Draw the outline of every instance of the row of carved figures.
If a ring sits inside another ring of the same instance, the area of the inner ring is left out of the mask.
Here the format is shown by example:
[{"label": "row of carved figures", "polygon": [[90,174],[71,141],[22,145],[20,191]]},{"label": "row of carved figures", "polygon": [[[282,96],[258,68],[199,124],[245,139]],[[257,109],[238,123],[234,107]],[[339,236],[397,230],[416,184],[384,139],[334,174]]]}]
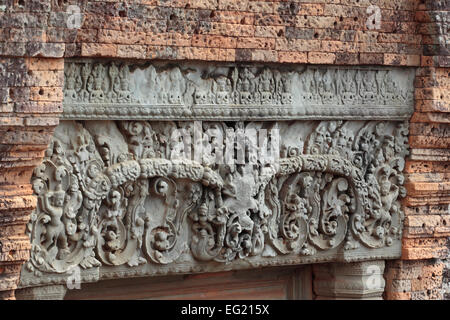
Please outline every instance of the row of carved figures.
[{"label": "row of carved figures", "polygon": [[[41,165],[36,168],[32,180],[33,189],[38,198],[38,206],[32,214],[28,229],[32,245],[31,258],[25,269],[39,277],[43,272],[63,273],[78,265],[84,268],[105,265],[176,264],[181,255],[188,255],[192,261],[214,261],[228,263],[250,257],[273,259],[286,254],[312,255],[339,247],[349,250],[359,247],[382,248],[400,241],[402,216],[399,199],[405,195],[402,172],[407,151],[407,124],[397,123],[393,130],[386,130],[388,124],[381,122],[367,122],[355,132],[348,121],[321,121],[303,142],[283,144],[279,163],[226,165],[209,163],[207,159],[197,162],[190,159],[171,159],[170,135],[173,130],[190,127],[189,123],[121,121],[99,128],[95,123],[88,128],[77,122],[64,122],[60,125]],[[210,131],[218,130],[224,133],[231,123],[203,123],[203,139],[211,141]],[[245,128],[254,124],[234,123],[238,127]]]},{"label": "row of carved figures", "polygon": [[[240,67],[228,68],[228,74],[210,73],[197,80],[190,79],[188,74],[195,71],[188,69],[183,71],[180,67],[156,68],[152,65],[145,67],[146,77],[141,83],[134,79],[130,70],[139,68],[125,63],[80,63],[70,62],[65,65],[65,103],[114,103],[123,104],[132,103],[180,105],[190,104],[205,105],[215,104],[222,105],[289,105],[293,103],[312,104],[368,104],[395,105],[409,103],[412,98],[412,93],[395,81],[391,70],[328,69],[306,68],[301,71],[282,71],[272,68],[260,68]],[[294,101],[296,92],[300,92],[300,101]],[[299,76],[299,84],[294,76]]]},{"label": "row of carved figures", "polygon": [[361,70],[349,69],[345,70],[331,69],[324,71],[317,69],[310,68],[301,76],[302,90],[302,99],[305,104],[382,104],[389,105],[404,104],[412,101],[413,98],[412,91],[396,82],[392,76],[392,72],[387,70]]}]

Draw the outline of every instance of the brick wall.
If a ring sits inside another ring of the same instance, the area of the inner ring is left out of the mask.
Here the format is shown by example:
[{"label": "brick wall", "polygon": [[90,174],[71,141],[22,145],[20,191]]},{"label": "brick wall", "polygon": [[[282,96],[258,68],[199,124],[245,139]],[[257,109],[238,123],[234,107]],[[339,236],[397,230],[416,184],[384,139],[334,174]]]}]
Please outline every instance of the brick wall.
[{"label": "brick wall", "polygon": [[403,244],[402,260],[389,262],[386,277],[387,281],[386,298],[391,299],[437,299],[450,298],[445,292],[449,281],[449,259],[450,213],[450,147],[450,58],[448,31],[450,20],[450,1],[423,1],[419,4],[416,16],[419,24],[418,31],[423,37],[423,55],[421,59],[421,66],[416,72],[415,111],[411,120],[410,139],[411,154],[406,166],[408,195],[404,202],[406,215]]},{"label": "brick wall", "polygon": [[[32,170],[41,160],[61,111],[64,57],[113,57],[118,58],[232,61],[357,65],[371,64],[419,67],[416,82],[416,112],[412,118],[410,142],[413,151],[407,165],[409,195],[405,202],[406,213],[403,260],[390,262],[386,270],[387,287],[386,299],[442,298],[442,286],[448,247],[446,243],[450,224],[448,208],[449,202],[449,96],[447,32],[442,22],[450,6],[449,1],[389,0],[307,0],[295,1],[197,0],[86,1],[82,0],[0,0],[0,293],[3,298],[11,297],[18,280],[20,265],[28,256],[29,245],[24,234],[25,224],[35,203],[29,183]],[[381,17],[378,29],[375,12],[367,13],[369,5],[377,5]],[[70,5],[76,5],[83,17],[79,26],[76,13]]]},{"label": "brick wall", "polygon": [[[189,1],[128,1],[128,5],[121,1],[102,1],[83,3],[84,22],[76,37],[61,33],[52,40],[56,42],[67,42],[71,38],[76,38],[75,42],[66,47],[66,56],[99,56],[146,59],[187,59],[225,61],[256,61],[289,63],[419,65],[421,50],[420,46],[421,36],[416,34],[415,7],[416,1],[320,0],[288,1],[209,0]],[[371,3],[379,6],[381,15],[380,30],[369,30],[366,25],[371,15],[365,12]],[[56,28],[68,15],[62,11],[50,16],[49,25]]]},{"label": "brick wall", "polygon": [[0,90],[1,94],[0,105],[0,298],[11,298],[16,285],[22,263],[28,259],[30,246],[28,237],[23,233],[30,214],[36,204],[36,200],[32,193],[30,181],[33,168],[39,164],[42,158],[53,133],[53,130],[58,123],[58,115],[62,110],[61,102],[63,77],[63,60],[53,60],[33,58],[0,58]]}]

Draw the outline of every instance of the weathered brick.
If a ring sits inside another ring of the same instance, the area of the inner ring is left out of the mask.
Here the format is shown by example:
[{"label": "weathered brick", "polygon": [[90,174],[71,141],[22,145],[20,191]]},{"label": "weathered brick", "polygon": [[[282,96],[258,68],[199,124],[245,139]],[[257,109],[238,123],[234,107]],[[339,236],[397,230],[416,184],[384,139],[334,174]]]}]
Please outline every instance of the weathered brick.
[{"label": "weathered brick", "polygon": [[109,57],[116,56],[117,52],[117,46],[113,44],[105,44],[87,43],[83,43],[81,48],[81,52],[82,56],[93,57]]},{"label": "weathered brick", "polygon": [[308,52],[308,63],[317,64],[333,64],[335,61],[336,57],[334,53],[313,52]]}]

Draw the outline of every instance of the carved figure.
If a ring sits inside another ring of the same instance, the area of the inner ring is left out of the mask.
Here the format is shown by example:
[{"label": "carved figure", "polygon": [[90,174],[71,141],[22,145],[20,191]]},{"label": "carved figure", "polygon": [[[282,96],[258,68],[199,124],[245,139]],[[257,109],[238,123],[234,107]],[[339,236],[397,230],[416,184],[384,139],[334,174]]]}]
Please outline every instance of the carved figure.
[{"label": "carved figure", "polygon": [[69,253],[67,241],[67,237],[65,231],[65,226],[62,221],[62,217],[64,212],[64,204],[65,192],[61,190],[52,192],[46,193],[43,198],[43,209],[48,215],[44,216],[43,222],[47,224],[46,228],[45,241],[43,245],[48,251],[51,245],[57,245],[58,243],[60,249],[58,255],[63,256],[68,253]]}]

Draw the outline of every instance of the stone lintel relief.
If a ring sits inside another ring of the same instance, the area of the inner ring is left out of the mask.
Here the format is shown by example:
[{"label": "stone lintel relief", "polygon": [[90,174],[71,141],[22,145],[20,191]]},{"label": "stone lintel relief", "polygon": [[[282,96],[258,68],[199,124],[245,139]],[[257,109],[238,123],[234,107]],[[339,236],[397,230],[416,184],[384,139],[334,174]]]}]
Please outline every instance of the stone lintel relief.
[{"label": "stone lintel relief", "polygon": [[149,119],[172,120],[281,120],[292,119],[407,120],[413,112],[413,91],[414,69],[371,67],[302,66],[227,65],[186,63],[182,65],[159,63],[102,62],[85,60],[69,60],[65,66],[65,87],[63,119],[139,120],[145,118]]},{"label": "stone lintel relief", "polygon": [[[68,279],[78,274],[82,283],[110,278],[205,272],[336,261],[345,262],[396,258],[400,256],[403,216],[400,201],[405,195],[403,168],[408,149],[407,143],[408,125],[407,120],[412,104],[409,89],[411,70],[321,68],[297,67],[290,71],[247,66],[242,68],[147,65],[138,67],[116,62],[95,63],[67,62],[64,113],[65,120],[60,122],[42,163],[34,172],[32,183],[38,202],[27,228],[32,244],[31,258],[23,267],[20,284],[21,288],[47,284],[66,284]],[[179,144],[195,149],[198,143],[207,146],[221,139],[236,139],[229,132],[251,132],[277,132],[278,136],[268,134],[267,145],[256,151],[246,146],[243,151],[236,143],[204,152],[200,158],[175,154]],[[387,122],[382,114],[358,116],[348,106],[364,111],[381,108],[393,117]],[[261,162],[262,151],[278,146],[279,156],[275,161]],[[194,120],[208,120],[214,107],[221,110],[214,121],[200,121],[200,135],[196,136]],[[231,154],[234,161],[222,163],[214,161],[220,153]],[[314,121],[294,113],[300,110],[314,110]],[[179,121],[175,110],[190,110],[186,121]],[[234,114],[226,110],[239,110],[246,121],[234,121]],[[149,113],[144,116],[140,112],[145,109],[159,112],[163,121]],[[265,112],[273,109],[281,112],[273,116]],[[181,130],[190,138],[173,135]],[[244,162],[236,161],[240,154]]]}]

